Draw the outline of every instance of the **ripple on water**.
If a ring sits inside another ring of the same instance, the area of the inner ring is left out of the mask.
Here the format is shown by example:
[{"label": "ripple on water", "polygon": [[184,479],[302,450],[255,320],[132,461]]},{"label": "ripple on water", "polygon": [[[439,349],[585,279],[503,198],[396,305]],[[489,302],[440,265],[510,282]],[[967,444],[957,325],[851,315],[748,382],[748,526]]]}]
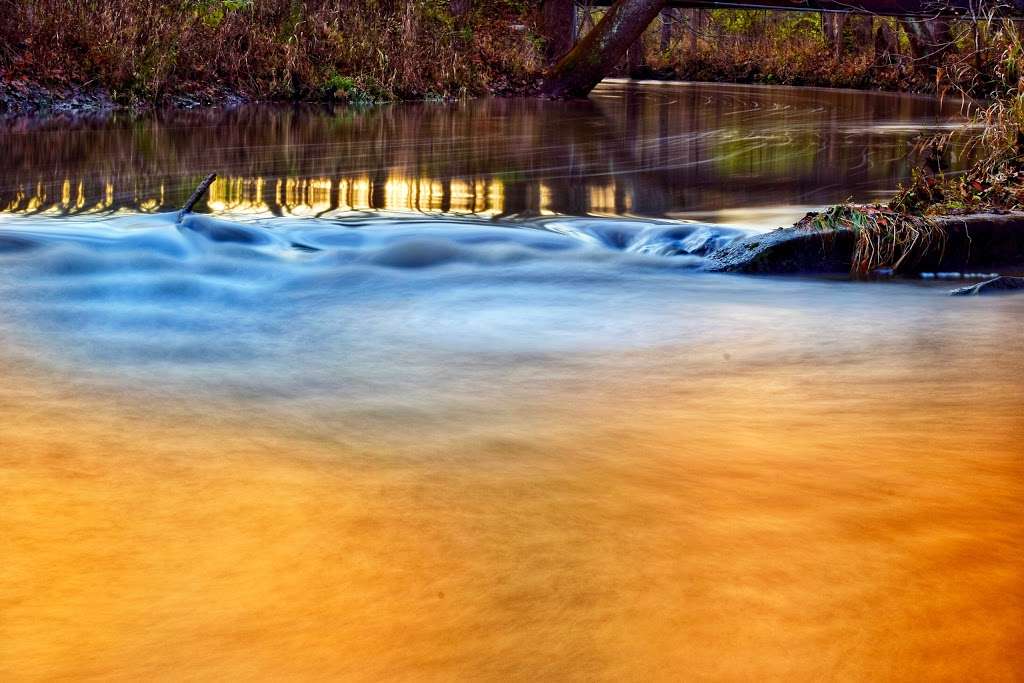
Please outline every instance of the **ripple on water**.
[{"label": "ripple on water", "polygon": [[[99,373],[134,383],[154,381],[183,389],[308,392],[343,387],[414,388],[425,395],[469,375],[482,386],[497,365],[514,366],[517,353],[563,359],[597,353],[627,356],[632,350],[669,344],[689,351],[739,345],[770,363],[827,355],[840,359],[874,353],[881,344],[897,344],[938,323],[961,325],[961,311],[936,289],[902,283],[886,287],[793,278],[767,280],[699,273],[702,253],[738,236],[736,231],[704,224],[616,219],[556,217],[524,222],[421,218],[362,217],[358,221],[274,219],[242,224],[193,214],[177,226],[172,214],[82,220],[35,218],[8,219],[0,228],[0,244],[15,245],[0,253],[0,304],[6,340],[31,350],[32,357],[77,373]],[[990,303],[993,312],[1012,303]]]},{"label": "ripple on water", "polygon": [[311,377],[296,366],[339,369],[353,380],[372,367],[437,349],[488,353],[511,349],[553,353],[610,345],[654,343],[664,337],[665,306],[656,303],[667,284],[699,266],[708,246],[734,239],[738,231],[690,223],[617,219],[563,218],[513,222],[436,218],[362,218],[353,221],[273,219],[244,223],[191,214],[178,226],[172,213],[82,220],[29,217],[9,219],[0,227],[2,308],[12,325],[10,332],[53,361],[117,372],[163,367],[166,372],[189,374],[189,366],[203,366],[202,379],[193,372],[188,381],[311,382]]}]

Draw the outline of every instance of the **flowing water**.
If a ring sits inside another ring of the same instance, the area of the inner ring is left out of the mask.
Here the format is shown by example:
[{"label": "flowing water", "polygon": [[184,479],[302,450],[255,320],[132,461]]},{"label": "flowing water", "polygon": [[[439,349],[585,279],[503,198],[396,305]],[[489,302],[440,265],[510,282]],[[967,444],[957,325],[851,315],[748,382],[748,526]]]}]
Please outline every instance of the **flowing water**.
[{"label": "flowing water", "polygon": [[[700,272],[704,255],[738,235],[779,225],[832,201],[885,197],[910,175],[906,155],[916,135],[963,125],[955,105],[893,95],[732,86],[609,83],[587,103],[498,100],[345,109],[257,107],[132,119],[9,122],[0,137],[0,472],[0,676],[5,680],[295,679],[416,680],[1021,680],[1024,648],[1024,298],[948,298],[948,283],[741,277]],[[221,173],[204,210],[176,225],[172,211],[206,171]]]}]

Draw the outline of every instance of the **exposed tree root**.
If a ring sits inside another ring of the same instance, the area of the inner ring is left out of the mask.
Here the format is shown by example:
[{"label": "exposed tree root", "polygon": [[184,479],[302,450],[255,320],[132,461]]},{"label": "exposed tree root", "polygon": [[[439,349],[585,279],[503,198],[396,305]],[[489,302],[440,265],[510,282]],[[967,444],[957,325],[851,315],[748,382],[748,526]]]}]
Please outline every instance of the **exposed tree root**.
[{"label": "exposed tree root", "polygon": [[939,260],[946,249],[947,233],[928,218],[902,213],[880,205],[855,206],[849,205],[836,205],[810,218],[808,225],[825,233],[839,229],[848,229],[854,232],[856,239],[851,262],[851,274],[863,276],[882,269],[890,269],[895,273],[918,263],[924,258],[938,253]]}]

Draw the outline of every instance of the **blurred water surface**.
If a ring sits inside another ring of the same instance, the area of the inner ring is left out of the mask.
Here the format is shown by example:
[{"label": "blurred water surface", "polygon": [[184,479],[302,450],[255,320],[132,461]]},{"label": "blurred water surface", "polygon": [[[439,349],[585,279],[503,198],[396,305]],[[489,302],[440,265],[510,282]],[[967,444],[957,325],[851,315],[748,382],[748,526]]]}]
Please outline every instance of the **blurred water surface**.
[{"label": "blurred water surface", "polygon": [[[165,120],[32,126],[5,133],[0,179],[8,209],[0,218],[0,673],[4,680],[298,679],[303,680],[1018,680],[1024,670],[1024,390],[1024,297],[948,298],[943,282],[757,278],[701,273],[705,253],[741,234],[838,198],[885,195],[906,175],[905,152],[913,133],[952,122],[927,100],[881,95],[717,86],[609,86],[585,104],[508,101],[404,105],[356,111],[255,108]],[[208,167],[226,174],[203,214],[176,224],[171,212]]]},{"label": "blurred water surface", "polygon": [[[908,154],[918,136],[964,125],[960,103],[906,95],[798,88],[695,84],[639,84],[604,83],[587,102],[550,102],[528,99],[486,99],[455,103],[416,103],[364,108],[250,106],[228,111],[179,112],[138,119],[119,117],[51,122],[13,121],[0,131],[0,211],[78,213],[125,209],[150,212],[177,209],[206,172],[220,172],[208,206],[218,212],[321,215],[348,210],[424,211],[482,215],[605,214],[670,217],[775,226],[791,222],[809,207],[886,196],[911,175]],[[957,144],[943,162],[954,170],[963,164]]]}]

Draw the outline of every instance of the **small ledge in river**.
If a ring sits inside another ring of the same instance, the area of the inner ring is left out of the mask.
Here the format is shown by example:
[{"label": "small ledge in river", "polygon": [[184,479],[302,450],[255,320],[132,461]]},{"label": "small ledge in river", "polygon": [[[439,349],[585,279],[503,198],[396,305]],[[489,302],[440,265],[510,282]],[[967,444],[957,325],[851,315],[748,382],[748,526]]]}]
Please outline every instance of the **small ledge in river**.
[{"label": "small ledge in river", "polygon": [[[846,227],[824,230],[813,227],[806,218],[796,225],[739,239],[709,254],[705,267],[707,271],[758,274],[838,274],[850,272],[857,236],[855,230]],[[919,271],[942,272],[988,272],[1024,269],[1024,212],[1009,212],[929,217],[929,221],[946,235],[943,244],[926,252],[915,261],[913,268]]]}]

